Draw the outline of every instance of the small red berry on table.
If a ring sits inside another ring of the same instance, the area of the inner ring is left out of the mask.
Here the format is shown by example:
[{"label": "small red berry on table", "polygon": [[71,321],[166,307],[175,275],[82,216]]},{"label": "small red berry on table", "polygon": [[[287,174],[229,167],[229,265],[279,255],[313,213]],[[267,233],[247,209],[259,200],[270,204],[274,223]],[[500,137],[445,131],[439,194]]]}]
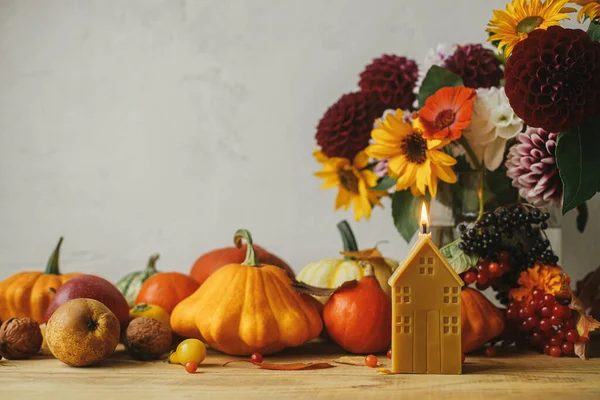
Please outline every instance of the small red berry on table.
[{"label": "small red berry on table", "polygon": [[487,346],[485,350],[485,355],[488,357],[495,357],[497,354],[496,348],[493,346]]},{"label": "small red berry on table", "polygon": [[376,367],[378,364],[378,360],[376,356],[372,355],[369,355],[365,357],[365,365],[372,368]]},{"label": "small red berry on table", "polygon": [[392,351],[390,348],[387,353],[387,356],[390,360],[392,357]]},{"label": "small red berry on table", "polygon": [[185,364],[185,368],[186,372],[191,373],[189,374],[195,373],[198,368],[198,363],[192,359]]},{"label": "small red berry on table", "polygon": [[250,360],[254,363],[262,363],[263,361],[263,356],[259,353],[253,353],[250,358]]}]

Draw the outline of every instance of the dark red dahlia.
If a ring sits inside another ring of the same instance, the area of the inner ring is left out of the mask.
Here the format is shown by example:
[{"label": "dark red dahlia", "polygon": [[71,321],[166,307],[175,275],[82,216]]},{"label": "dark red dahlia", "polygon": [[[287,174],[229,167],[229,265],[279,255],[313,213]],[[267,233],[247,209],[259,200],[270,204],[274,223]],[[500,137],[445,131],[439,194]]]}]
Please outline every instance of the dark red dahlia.
[{"label": "dark red dahlia", "polygon": [[345,94],[334,104],[329,108],[321,119],[317,127],[316,140],[323,153],[329,157],[343,157],[352,160],[356,154],[367,147],[374,122],[382,113],[382,106],[375,95],[361,92]]},{"label": "dark red dahlia", "polygon": [[462,46],[458,46],[454,54],[445,61],[445,68],[462,77],[465,86],[473,89],[482,88],[498,87],[503,77],[503,72],[501,68],[501,62],[498,60],[493,51],[486,49],[480,44],[470,44]]},{"label": "dark red dahlia", "polygon": [[418,67],[414,60],[394,55],[384,55],[376,59],[360,74],[359,86],[363,92],[376,94],[384,107],[382,112],[386,109],[411,109],[415,100],[414,88],[418,78]]},{"label": "dark red dahlia", "polygon": [[579,125],[588,118],[600,112],[600,43],[592,41],[585,31],[577,29],[568,29],[554,26],[544,30],[536,30],[530,33],[528,38],[517,44],[505,67],[506,87],[506,94],[514,111],[529,126],[538,127],[550,132],[562,132]]}]

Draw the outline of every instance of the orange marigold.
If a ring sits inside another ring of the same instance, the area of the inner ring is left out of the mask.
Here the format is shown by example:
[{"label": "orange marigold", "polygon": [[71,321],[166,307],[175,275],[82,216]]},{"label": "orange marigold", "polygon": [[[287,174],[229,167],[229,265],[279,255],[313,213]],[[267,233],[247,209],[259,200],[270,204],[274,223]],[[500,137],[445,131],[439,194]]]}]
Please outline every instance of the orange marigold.
[{"label": "orange marigold", "polygon": [[428,97],[423,108],[418,113],[418,121],[422,129],[424,138],[431,140],[455,140],[461,137],[462,130],[466,129],[471,123],[471,117],[474,105],[473,104],[477,92],[473,89],[459,86],[457,87],[444,87],[440,89],[434,94]]},{"label": "orange marigold", "polygon": [[532,293],[535,289],[539,289],[546,293],[554,295],[564,291],[566,286],[568,288],[570,281],[568,275],[564,274],[561,268],[537,263],[534,267],[521,272],[518,282],[520,286],[509,291],[509,296],[514,300],[519,301],[523,301],[527,303],[533,298]]}]

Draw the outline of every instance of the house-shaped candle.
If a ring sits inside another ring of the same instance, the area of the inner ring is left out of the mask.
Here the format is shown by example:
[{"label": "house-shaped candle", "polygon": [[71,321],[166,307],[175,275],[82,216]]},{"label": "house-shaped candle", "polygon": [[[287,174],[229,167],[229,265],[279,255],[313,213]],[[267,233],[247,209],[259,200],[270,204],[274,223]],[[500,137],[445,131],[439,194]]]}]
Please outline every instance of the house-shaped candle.
[{"label": "house-shaped candle", "polygon": [[423,203],[421,221],[424,233],[419,233],[417,241],[405,259],[390,278],[388,282],[392,289],[392,373],[460,374],[462,370],[461,329],[461,289],[463,282],[433,242],[430,234],[426,234],[427,216],[425,205]]}]

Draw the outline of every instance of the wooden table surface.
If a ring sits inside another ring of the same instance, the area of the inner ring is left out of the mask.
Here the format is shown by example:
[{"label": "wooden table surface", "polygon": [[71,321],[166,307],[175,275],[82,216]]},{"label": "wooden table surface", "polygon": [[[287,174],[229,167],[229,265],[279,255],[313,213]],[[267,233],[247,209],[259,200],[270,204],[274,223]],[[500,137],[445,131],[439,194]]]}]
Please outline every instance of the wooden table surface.
[{"label": "wooden table surface", "polygon": [[[369,367],[341,365],[329,369],[308,371],[275,371],[261,370],[251,364],[239,363],[222,367],[223,363],[236,358],[210,351],[196,374],[187,374],[182,366],[170,365],[161,361],[144,363],[131,360],[123,351],[118,351],[108,360],[99,366],[83,368],[71,368],[48,356],[41,356],[34,359],[18,361],[0,360],[0,399],[43,399],[47,398],[74,399],[184,399],[188,398],[223,399],[298,399],[325,400],[419,398],[445,399],[449,398],[470,399],[525,398],[600,399],[600,357],[585,361],[574,358],[556,358],[533,353],[519,354],[509,350],[499,351],[498,357],[473,356],[466,359],[463,375],[455,376],[433,375],[388,375],[379,373]],[[265,362],[314,362],[335,360],[342,355],[337,347],[317,341],[269,358]],[[384,355],[379,357],[385,365],[389,365],[389,361]]]}]

